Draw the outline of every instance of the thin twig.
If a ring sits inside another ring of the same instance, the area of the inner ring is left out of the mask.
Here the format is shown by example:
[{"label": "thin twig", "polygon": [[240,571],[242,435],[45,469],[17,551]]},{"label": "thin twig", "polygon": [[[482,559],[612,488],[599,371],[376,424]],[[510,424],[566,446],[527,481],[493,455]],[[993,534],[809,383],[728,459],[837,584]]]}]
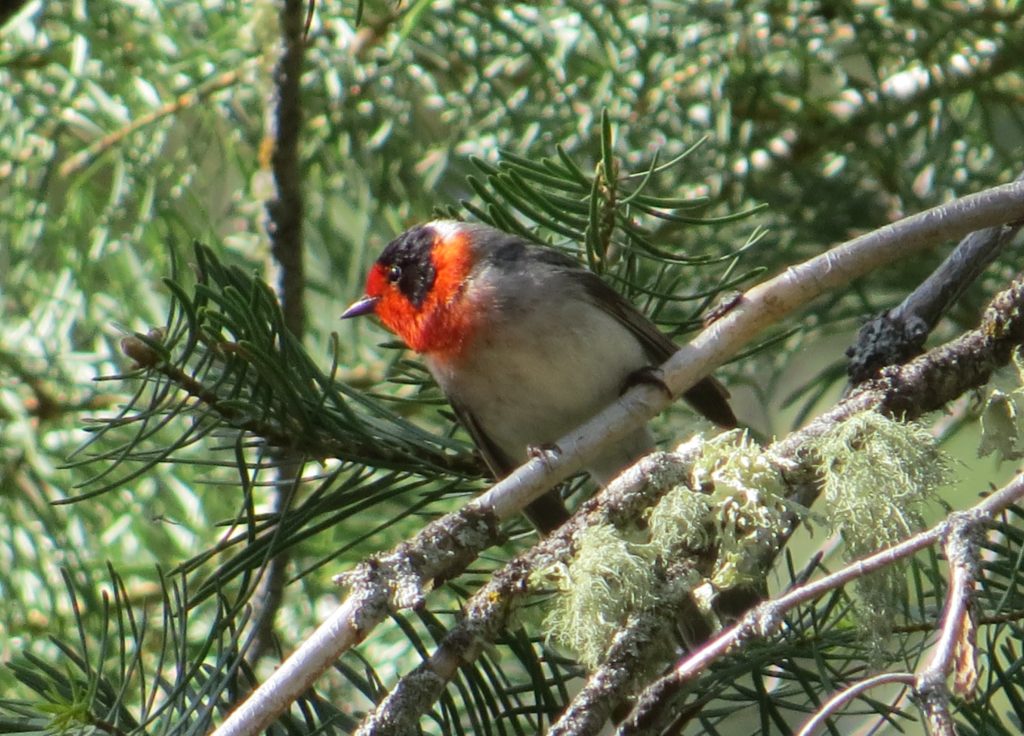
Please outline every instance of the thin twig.
[{"label": "thin twig", "polygon": [[955,736],[946,680],[951,672],[957,672],[958,694],[968,696],[975,686],[977,674],[974,635],[976,628],[970,616],[970,604],[977,568],[977,548],[973,538],[978,527],[992,518],[999,510],[993,510],[989,516],[958,514],[948,521],[944,534],[944,549],[951,566],[950,580],[944,609],[941,618],[941,635],[927,664],[914,674],[906,672],[884,673],[855,682],[832,697],[803,725],[796,736],[809,736],[848,703],[873,687],[897,682],[908,686],[924,711],[928,731],[931,736]]},{"label": "thin twig", "polygon": [[881,686],[892,684],[902,684],[909,688],[913,687],[915,680],[914,674],[907,672],[896,672],[894,673],[883,673],[857,681],[837,693],[822,705],[820,709],[809,719],[802,726],[795,736],[810,736],[831,717],[853,700],[869,690]]},{"label": "thin twig", "polygon": [[[279,17],[282,49],[275,68],[276,96],[274,112],[272,167],[276,195],[265,204],[268,217],[267,230],[272,243],[272,254],[279,268],[278,291],[285,326],[297,340],[301,340],[305,330],[305,289],[303,232],[302,228],[304,207],[299,149],[303,117],[301,82],[306,46],[304,35],[308,7],[304,0],[286,0],[281,6]],[[265,562],[254,597],[253,636],[246,652],[247,661],[251,667],[272,647],[275,631],[275,619],[283,600],[290,554],[283,549]],[[283,516],[301,485],[304,458],[301,453],[289,447],[278,447],[273,450],[277,476],[269,501],[272,513]]]}]

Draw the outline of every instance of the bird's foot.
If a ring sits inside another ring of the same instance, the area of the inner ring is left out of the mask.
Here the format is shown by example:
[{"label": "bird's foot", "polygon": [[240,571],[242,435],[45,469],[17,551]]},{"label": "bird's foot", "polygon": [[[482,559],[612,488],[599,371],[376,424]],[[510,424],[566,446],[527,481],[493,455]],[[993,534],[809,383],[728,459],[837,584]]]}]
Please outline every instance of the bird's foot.
[{"label": "bird's foot", "polygon": [[639,385],[653,385],[660,389],[670,398],[674,398],[672,393],[662,377],[660,369],[652,366],[645,366],[630,373],[624,380],[619,392],[620,397],[630,389]]},{"label": "bird's foot", "polygon": [[529,445],[527,448],[527,455],[532,459],[538,459],[547,465],[552,461],[557,459],[561,454],[561,449],[556,443],[542,443],[538,445]]}]

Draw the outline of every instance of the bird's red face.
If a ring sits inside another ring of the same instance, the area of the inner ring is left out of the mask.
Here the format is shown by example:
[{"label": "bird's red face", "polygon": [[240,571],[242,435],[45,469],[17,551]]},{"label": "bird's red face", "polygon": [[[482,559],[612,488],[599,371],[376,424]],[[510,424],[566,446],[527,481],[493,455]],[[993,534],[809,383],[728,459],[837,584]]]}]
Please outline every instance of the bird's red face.
[{"label": "bird's red face", "polygon": [[365,296],[347,309],[342,319],[374,312],[386,327],[404,341],[408,347],[420,353],[429,353],[438,358],[456,358],[472,333],[475,323],[468,302],[463,298],[473,261],[473,251],[469,236],[455,224],[445,223],[443,227],[428,225],[415,227],[400,235],[388,245],[369,272]]}]

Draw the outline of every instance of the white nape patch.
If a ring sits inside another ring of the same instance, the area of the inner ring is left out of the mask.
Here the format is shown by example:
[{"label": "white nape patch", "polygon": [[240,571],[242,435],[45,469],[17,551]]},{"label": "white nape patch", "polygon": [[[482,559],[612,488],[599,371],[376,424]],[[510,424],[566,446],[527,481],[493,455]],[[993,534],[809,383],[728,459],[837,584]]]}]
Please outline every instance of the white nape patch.
[{"label": "white nape patch", "polygon": [[461,226],[465,224],[455,220],[445,219],[429,221],[425,226],[433,228],[442,241],[456,233]]}]

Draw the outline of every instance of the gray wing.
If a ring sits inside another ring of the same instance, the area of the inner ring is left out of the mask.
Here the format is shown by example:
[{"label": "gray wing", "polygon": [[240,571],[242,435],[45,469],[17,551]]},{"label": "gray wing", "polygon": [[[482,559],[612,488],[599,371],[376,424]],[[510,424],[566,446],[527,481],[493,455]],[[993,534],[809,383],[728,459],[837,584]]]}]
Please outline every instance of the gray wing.
[{"label": "gray wing", "polygon": [[[504,234],[504,238],[494,242],[492,257],[507,268],[521,268],[535,260],[563,270],[569,277],[574,278],[598,307],[606,311],[629,329],[641,343],[652,365],[660,365],[677,350],[677,346],[648,319],[612,288],[593,273],[581,267],[578,262],[568,255],[552,248],[528,243],[518,236]],[[720,382],[710,376],[703,379],[684,394],[684,398],[700,413],[716,424],[729,428],[737,426],[738,422],[728,403],[728,392]],[[495,473],[508,473],[514,466],[505,461],[506,468],[502,464],[502,455],[486,437],[479,427],[474,428],[472,417],[468,416],[462,420]],[[460,409],[456,409],[456,414],[468,414]]]},{"label": "gray wing", "polygon": [[678,348],[673,341],[666,336],[647,318],[610,286],[593,273],[576,267],[571,274],[579,283],[592,299],[596,305],[614,317],[631,331],[640,341],[653,364],[660,364],[669,358]]},{"label": "gray wing", "polygon": [[[678,346],[617,292],[593,273],[577,267],[569,271],[596,304],[628,328],[642,344],[653,365],[660,365],[677,350]],[[715,377],[707,376],[684,393],[685,400],[696,410],[712,422],[726,428],[736,427],[738,422],[728,402],[729,392]]]},{"label": "gray wing", "polygon": [[575,279],[596,305],[605,310],[623,324],[639,339],[652,363],[659,365],[677,350],[677,346],[646,317],[597,275],[581,267],[579,263],[569,255],[551,248],[532,245],[515,236],[511,236],[495,250],[494,259],[509,263],[538,261],[565,271],[569,277]]}]

